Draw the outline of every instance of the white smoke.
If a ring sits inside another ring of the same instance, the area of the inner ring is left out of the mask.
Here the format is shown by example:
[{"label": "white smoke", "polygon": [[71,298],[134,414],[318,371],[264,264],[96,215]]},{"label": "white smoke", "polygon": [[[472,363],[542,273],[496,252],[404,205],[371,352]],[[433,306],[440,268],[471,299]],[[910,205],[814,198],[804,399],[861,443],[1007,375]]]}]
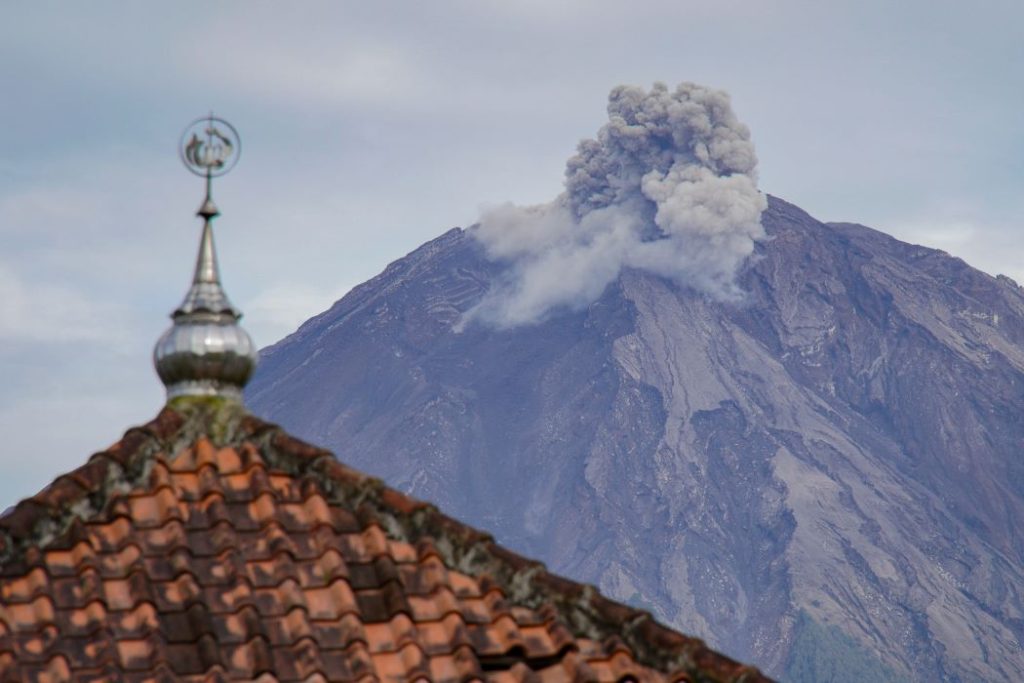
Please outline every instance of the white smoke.
[{"label": "white smoke", "polygon": [[509,327],[538,321],[557,308],[580,308],[595,301],[625,266],[641,268],[669,277],[721,299],[734,299],[741,294],[734,281],[739,268],[765,234],[759,220],[768,203],[756,186],[756,157],[748,129],[733,115],[727,93],[684,82],[671,93],[665,85],[657,82],[649,92],[630,86],[618,86],[609,94],[608,121],[593,140],[584,140],[567,164],[565,192],[548,204],[526,207],[506,204],[484,211],[474,235],[484,246],[489,258],[509,263],[509,268],[484,299],[467,314],[466,320],[478,319],[498,327]]}]

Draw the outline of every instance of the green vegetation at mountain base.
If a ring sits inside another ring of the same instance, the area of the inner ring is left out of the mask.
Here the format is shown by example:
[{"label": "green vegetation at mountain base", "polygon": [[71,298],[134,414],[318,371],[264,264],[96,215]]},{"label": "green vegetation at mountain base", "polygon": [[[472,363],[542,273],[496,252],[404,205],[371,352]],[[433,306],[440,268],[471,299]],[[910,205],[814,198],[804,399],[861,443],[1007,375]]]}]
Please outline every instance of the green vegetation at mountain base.
[{"label": "green vegetation at mountain base", "polygon": [[866,681],[893,683],[913,683],[910,679],[887,666],[861,644],[835,626],[818,623],[802,611],[795,630],[795,635],[784,679],[787,683],[862,683]]}]

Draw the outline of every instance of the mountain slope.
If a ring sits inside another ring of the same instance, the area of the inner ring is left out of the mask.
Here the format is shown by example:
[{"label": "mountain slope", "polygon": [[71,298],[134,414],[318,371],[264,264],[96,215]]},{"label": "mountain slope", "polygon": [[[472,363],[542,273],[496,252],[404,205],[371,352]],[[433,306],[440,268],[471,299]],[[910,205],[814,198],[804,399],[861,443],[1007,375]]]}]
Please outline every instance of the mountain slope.
[{"label": "mountain slope", "polygon": [[820,223],[792,205],[772,198],[762,220],[768,234],[739,280],[748,297],[742,304],[721,304],[646,272],[626,269],[587,310],[561,313],[535,325],[502,330],[456,323],[502,274],[468,232],[454,229],[395,263],[267,351],[248,395],[254,410],[456,516],[493,531],[500,541],[544,560],[556,571],[597,584],[607,593],[653,610],[658,617],[786,680],[1024,680],[1024,531],[1016,522],[1024,517],[1024,295],[1011,280],[986,276],[944,253],[900,242],[861,225]]}]

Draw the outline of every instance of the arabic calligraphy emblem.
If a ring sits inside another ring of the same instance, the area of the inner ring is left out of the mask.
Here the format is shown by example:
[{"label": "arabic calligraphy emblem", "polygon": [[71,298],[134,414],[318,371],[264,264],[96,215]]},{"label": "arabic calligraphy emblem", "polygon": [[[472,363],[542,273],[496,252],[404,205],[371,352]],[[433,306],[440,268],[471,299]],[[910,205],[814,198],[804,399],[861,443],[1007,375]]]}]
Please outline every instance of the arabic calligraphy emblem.
[{"label": "arabic calligraphy emblem", "polygon": [[237,162],[240,154],[240,139],[237,132],[231,124],[211,114],[192,122],[185,130],[180,141],[179,150],[182,161],[189,170],[197,175],[209,178],[221,176],[231,170]]}]

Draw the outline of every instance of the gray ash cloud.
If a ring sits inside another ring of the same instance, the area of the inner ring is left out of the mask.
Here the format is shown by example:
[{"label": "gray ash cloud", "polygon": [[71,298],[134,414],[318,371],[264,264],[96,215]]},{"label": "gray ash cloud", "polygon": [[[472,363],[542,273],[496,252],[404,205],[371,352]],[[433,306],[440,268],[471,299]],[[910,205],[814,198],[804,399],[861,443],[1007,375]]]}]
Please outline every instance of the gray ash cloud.
[{"label": "gray ash cloud", "polygon": [[636,267],[660,274],[723,300],[740,297],[734,275],[765,233],[759,220],[768,203],[757,187],[755,153],[748,128],[735,117],[727,93],[686,82],[671,90],[657,82],[649,91],[633,86],[618,86],[609,93],[608,120],[594,139],[583,140],[567,163],[565,191],[549,203],[525,207],[507,203],[485,210],[473,235],[484,245],[489,258],[509,264],[504,276],[466,317],[502,328],[539,321],[555,309],[583,307],[595,300],[624,267]]}]

